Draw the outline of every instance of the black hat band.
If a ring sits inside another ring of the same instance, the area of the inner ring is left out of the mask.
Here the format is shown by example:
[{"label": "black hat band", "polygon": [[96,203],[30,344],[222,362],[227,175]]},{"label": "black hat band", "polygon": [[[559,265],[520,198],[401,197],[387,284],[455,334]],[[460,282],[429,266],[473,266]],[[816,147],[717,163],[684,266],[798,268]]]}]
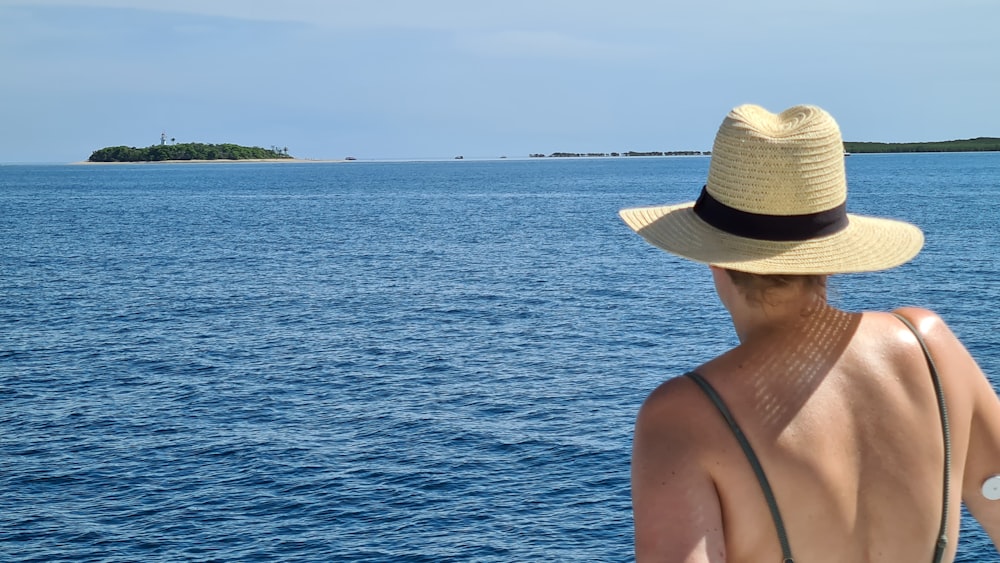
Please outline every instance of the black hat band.
[{"label": "black hat band", "polygon": [[830,209],[814,213],[795,215],[772,215],[747,212],[733,208],[716,200],[704,186],[695,204],[693,210],[696,215],[711,226],[733,235],[757,240],[776,241],[805,241],[825,237],[836,233],[846,228],[849,223],[846,211],[846,202]]}]

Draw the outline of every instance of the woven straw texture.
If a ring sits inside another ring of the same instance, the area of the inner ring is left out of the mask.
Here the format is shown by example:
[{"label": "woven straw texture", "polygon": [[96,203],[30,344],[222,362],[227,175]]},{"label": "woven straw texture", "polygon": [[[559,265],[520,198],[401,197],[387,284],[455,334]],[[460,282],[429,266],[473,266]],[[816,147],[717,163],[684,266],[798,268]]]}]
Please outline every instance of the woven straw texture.
[{"label": "woven straw texture", "polygon": [[[776,115],[758,106],[746,105],[732,110],[721,125],[715,140],[706,189],[715,199],[735,209],[766,215],[800,215],[828,210],[846,201],[847,193],[842,140],[838,126],[829,114],[816,106],[796,106]],[[626,209],[619,212],[625,223],[652,244],[667,251],[698,262],[759,274],[828,274],[882,270],[901,265],[914,257],[923,245],[923,235],[917,227],[904,222],[849,214],[848,228],[827,237],[803,241],[779,242],[742,238],[712,227],[695,215],[690,202],[685,204]]]}]

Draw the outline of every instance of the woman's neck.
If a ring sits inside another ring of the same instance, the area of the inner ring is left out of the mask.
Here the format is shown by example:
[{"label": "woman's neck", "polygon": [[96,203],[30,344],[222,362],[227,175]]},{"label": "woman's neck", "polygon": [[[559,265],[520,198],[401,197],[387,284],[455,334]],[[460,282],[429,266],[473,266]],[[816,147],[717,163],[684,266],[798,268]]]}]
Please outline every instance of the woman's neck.
[{"label": "woman's neck", "polygon": [[766,338],[770,339],[779,334],[786,334],[792,331],[801,331],[807,324],[822,316],[823,311],[833,309],[827,304],[825,293],[797,288],[789,288],[786,290],[772,291],[765,298],[758,301],[751,301],[744,298],[731,305],[729,309],[736,332],[741,344],[747,344],[759,339]]}]

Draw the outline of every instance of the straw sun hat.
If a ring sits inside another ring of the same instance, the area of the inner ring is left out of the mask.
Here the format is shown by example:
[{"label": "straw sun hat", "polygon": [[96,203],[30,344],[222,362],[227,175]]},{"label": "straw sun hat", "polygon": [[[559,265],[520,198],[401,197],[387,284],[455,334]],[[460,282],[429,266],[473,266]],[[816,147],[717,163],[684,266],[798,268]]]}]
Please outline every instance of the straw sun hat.
[{"label": "straw sun hat", "polygon": [[816,106],[796,106],[776,115],[754,104],[733,108],[721,125],[714,142],[707,183],[697,201],[674,205],[624,209],[619,214],[630,227],[653,245],[690,260],[757,274],[827,274],[883,270],[900,265],[914,257],[923,245],[923,235],[917,227],[904,222],[846,213],[847,191],[842,138],[838,126],[830,115]]}]

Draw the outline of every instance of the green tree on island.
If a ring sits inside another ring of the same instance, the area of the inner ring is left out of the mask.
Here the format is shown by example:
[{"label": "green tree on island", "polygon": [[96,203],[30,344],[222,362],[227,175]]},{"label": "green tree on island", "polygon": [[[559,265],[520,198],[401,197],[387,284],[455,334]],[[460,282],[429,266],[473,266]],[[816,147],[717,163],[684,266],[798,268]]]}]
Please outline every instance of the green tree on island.
[{"label": "green tree on island", "polygon": [[845,151],[851,153],[893,153],[916,152],[973,152],[1000,151],[1000,138],[978,137],[980,138],[934,142],[894,143],[870,142],[844,142]]},{"label": "green tree on island", "polygon": [[144,148],[121,146],[106,147],[93,152],[87,161],[94,162],[152,162],[172,160],[237,160],[260,159],[293,159],[286,150],[278,150],[276,146],[269,149],[258,147],[249,147],[233,144],[182,143],[170,145],[155,145]]}]

